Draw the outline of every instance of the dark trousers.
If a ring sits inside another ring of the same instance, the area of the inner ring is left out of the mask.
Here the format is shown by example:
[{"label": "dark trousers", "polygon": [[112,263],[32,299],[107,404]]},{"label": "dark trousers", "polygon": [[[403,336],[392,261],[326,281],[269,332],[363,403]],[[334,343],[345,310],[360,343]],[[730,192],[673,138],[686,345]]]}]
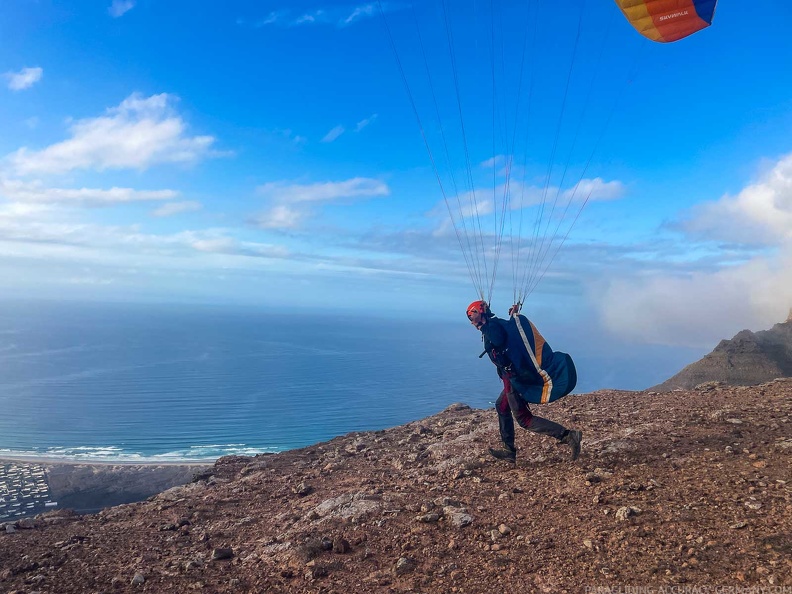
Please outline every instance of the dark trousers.
[{"label": "dark trousers", "polygon": [[511,386],[507,378],[504,378],[504,388],[496,401],[495,406],[498,414],[500,435],[505,446],[512,451],[516,451],[515,443],[514,418],[522,428],[536,433],[550,436],[560,440],[566,435],[567,431],[562,425],[532,414],[527,404]]}]

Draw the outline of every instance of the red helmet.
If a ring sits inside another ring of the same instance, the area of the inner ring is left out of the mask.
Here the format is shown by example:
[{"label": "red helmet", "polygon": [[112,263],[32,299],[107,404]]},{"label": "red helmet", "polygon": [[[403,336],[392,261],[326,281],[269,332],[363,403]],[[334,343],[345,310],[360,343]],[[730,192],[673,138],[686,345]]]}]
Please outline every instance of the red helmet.
[{"label": "red helmet", "polygon": [[476,313],[481,314],[485,314],[489,313],[489,306],[484,300],[478,300],[471,303],[467,308],[466,313],[469,319],[472,314]]}]

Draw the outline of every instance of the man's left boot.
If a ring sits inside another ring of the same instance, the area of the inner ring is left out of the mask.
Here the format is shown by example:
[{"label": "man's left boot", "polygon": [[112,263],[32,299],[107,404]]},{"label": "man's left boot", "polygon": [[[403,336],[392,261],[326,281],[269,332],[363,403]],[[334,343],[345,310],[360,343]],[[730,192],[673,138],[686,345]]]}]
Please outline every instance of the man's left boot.
[{"label": "man's left boot", "polygon": [[572,448],[571,457],[573,461],[578,458],[581,450],[582,432],[577,430],[568,430],[567,434],[560,440],[563,443],[567,444]]}]

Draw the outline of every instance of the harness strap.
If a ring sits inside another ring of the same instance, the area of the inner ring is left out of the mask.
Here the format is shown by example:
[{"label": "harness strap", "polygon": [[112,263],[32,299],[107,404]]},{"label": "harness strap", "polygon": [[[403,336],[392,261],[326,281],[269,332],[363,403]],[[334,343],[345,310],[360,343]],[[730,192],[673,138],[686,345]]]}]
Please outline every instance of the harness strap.
[{"label": "harness strap", "polygon": [[513,317],[526,349],[537,373],[542,377],[544,383],[540,403],[544,404],[548,402],[553,386],[552,378],[549,375],[539,364],[532,348],[520,321],[519,315],[514,315]]}]

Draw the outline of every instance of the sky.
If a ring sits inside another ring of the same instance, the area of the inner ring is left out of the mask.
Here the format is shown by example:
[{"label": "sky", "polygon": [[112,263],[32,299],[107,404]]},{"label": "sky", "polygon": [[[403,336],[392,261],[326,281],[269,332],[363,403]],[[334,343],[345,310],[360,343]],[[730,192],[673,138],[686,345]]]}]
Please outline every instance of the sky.
[{"label": "sky", "polygon": [[[204,2],[173,0],[4,0],[0,6],[0,292],[7,298],[241,304],[286,309],[348,310],[404,317],[461,319],[466,305],[483,293],[502,316],[517,296],[525,296],[524,312],[542,327],[654,357],[656,346],[705,352],[743,328],[762,330],[786,318],[792,299],[792,42],[787,30],[792,8],[783,0],[719,2],[712,26],[672,44],[650,43],[633,30],[612,2],[570,1],[563,11],[557,3],[499,2],[495,13],[488,3],[460,0],[445,14],[442,1],[365,3],[291,0]],[[530,294],[514,293],[527,277]]]}]

